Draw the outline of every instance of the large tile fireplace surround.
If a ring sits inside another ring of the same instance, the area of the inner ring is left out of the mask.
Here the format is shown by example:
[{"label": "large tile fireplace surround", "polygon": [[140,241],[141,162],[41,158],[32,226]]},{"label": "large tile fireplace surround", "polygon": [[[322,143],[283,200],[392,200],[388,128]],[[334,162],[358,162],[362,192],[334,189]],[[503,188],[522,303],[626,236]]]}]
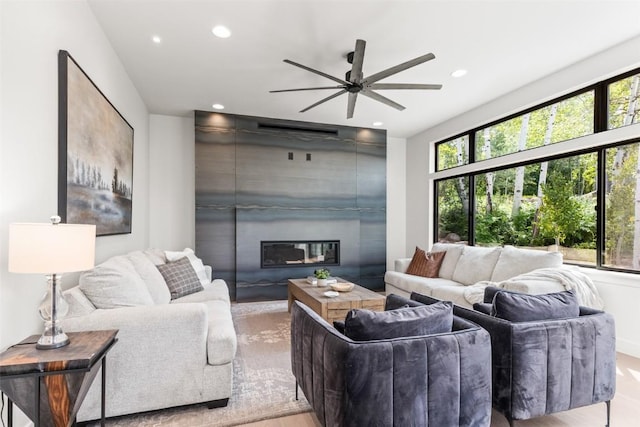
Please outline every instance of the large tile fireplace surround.
[{"label": "large tile fireplace surround", "polygon": [[[195,119],[196,171],[196,250],[206,263],[214,266],[214,276],[224,278],[229,284],[233,298],[239,301],[287,298],[287,279],[311,275],[316,268],[326,266],[333,274],[375,290],[383,290],[386,259],[386,131],[326,125],[196,111]],[[339,246],[337,253],[325,252],[323,261],[318,262],[318,251],[322,242]],[[265,244],[271,245],[270,253],[279,253],[280,263],[263,260]]]}]

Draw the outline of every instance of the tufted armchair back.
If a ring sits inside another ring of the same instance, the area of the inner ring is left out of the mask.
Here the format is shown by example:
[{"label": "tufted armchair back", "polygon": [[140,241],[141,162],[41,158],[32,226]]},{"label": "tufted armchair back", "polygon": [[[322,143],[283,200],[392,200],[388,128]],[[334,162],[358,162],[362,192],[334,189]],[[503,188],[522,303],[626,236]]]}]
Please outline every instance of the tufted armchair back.
[{"label": "tufted armchair back", "polygon": [[472,323],[454,316],[453,331],[448,333],[371,341],[354,341],[340,333],[305,305],[296,300],[291,309],[291,354],[292,368],[296,381],[314,410],[319,421],[326,426],[438,426],[489,426],[491,415],[491,352],[489,334]]}]

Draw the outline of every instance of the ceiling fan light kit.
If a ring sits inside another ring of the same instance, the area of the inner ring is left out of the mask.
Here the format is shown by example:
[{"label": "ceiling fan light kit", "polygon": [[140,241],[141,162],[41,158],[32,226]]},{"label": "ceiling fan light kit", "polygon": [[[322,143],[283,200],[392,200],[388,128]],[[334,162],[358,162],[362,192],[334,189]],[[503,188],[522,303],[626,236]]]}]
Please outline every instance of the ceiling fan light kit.
[{"label": "ceiling fan light kit", "polygon": [[340,90],[301,110],[300,112],[305,112],[343,94],[348,93],[347,114],[347,120],[353,117],[358,93],[396,109],[402,111],[405,107],[376,92],[378,90],[403,90],[407,89],[430,90],[439,90],[443,86],[439,84],[384,83],[377,82],[407,69],[414,67],[435,58],[433,54],[429,53],[381,71],[367,77],[363,77],[363,66],[366,41],[357,39],[354,51],[347,54],[347,62],[353,65],[351,70],[347,71],[344,80],[287,59],[283,61],[338,83],[340,85],[317,87],[277,90],[269,91],[273,93],[316,90]]}]

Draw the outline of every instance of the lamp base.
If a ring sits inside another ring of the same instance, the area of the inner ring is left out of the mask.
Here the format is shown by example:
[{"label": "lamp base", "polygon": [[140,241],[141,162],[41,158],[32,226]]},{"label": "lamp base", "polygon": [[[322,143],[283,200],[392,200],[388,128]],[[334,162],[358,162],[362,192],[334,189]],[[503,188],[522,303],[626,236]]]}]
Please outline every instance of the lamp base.
[{"label": "lamp base", "polygon": [[58,336],[59,337],[41,337],[38,341],[36,345],[36,349],[40,349],[45,350],[50,349],[54,349],[66,346],[70,343],[69,339],[64,332],[62,337]]},{"label": "lamp base", "polygon": [[36,348],[45,350],[50,349],[54,349],[66,346],[70,343],[68,336],[57,327],[55,332],[51,329],[45,327],[45,330],[41,336],[36,344]]},{"label": "lamp base", "polygon": [[36,345],[36,349],[54,349],[63,347],[69,344],[69,338],[63,331],[57,320],[59,316],[64,316],[68,310],[68,305],[59,290],[59,285],[62,276],[58,274],[47,275],[48,289],[39,308],[39,312],[44,321],[44,330]]}]

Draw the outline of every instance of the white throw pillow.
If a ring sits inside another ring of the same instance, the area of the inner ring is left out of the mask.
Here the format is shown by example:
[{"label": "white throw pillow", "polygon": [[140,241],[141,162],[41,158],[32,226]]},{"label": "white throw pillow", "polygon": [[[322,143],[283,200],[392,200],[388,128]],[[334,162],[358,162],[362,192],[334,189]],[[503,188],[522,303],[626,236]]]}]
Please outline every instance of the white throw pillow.
[{"label": "white throw pillow", "polygon": [[79,279],[79,288],[96,308],[106,309],[131,306],[154,305],[154,302],[146,285],[127,256],[116,256],[86,272],[82,273]]},{"label": "white throw pillow", "polygon": [[75,286],[63,292],[63,295],[69,306],[69,310],[67,314],[63,318],[69,318],[86,315],[96,310],[96,308],[91,302],[77,286]]},{"label": "white throw pillow", "polygon": [[441,243],[435,243],[431,249],[431,252],[437,252],[446,251],[446,254],[443,260],[438,274],[440,278],[451,280],[457,264],[465,245],[461,244]]},{"label": "white throw pillow", "polygon": [[502,250],[492,275],[491,281],[500,282],[531,271],[541,268],[556,268],[561,266],[563,262],[563,258],[561,252],[552,252],[518,248],[511,246],[505,246]]},{"label": "white throw pillow", "polygon": [[206,285],[210,283],[206,273],[205,267],[201,259],[196,256],[193,250],[189,248],[185,248],[184,251],[165,251],[165,254],[167,261],[172,262],[184,257],[188,258],[202,285]]},{"label": "white throw pillow", "polygon": [[452,277],[454,281],[467,285],[471,285],[480,281],[489,280],[492,276],[493,271],[500,255],[501,247],[490,248],[471,246],[465,246],[459,259]]},{"label": "white throw pillow", "polygon": [[[159,270],[144,252],[140,251],[135,251],[126,255],[138,274],[145,284],[155,304],[168,304],[171,299],[171,294],[167,284]],[[164,263],[159,264],[163,265]]]}]

